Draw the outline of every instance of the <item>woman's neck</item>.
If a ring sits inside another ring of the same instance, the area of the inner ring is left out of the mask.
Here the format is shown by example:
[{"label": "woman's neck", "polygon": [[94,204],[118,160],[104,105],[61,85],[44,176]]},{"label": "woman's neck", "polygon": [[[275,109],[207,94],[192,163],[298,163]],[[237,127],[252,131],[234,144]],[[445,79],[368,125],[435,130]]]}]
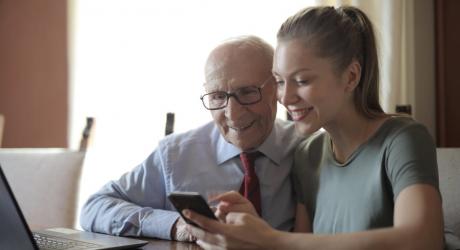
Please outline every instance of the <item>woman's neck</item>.
[{"label": "woman's neck", "polygon": [[388,117],[384,115],[380,117],[372,119],[365,117],[357,112],[354,108],[350,112],[342,112],[340,116],[334,121],[323,127],[330,135],[332,142],[332,150],[335,157],[338,162],[343,163],[357,150],[359,146],[368,141],[371,136],[377,131],[380,126]]}]

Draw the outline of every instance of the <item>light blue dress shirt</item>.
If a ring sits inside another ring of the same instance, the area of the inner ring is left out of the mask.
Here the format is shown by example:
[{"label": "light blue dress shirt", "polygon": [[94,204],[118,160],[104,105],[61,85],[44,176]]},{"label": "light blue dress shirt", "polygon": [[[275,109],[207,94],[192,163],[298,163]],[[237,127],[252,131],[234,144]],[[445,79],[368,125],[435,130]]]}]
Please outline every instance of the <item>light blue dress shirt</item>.
[{"label": "light blue dress shirt", "polygon": [[[158,148],[141,164],[115,181],[111,181],[95,194],[91,196],[83,207],[80,220],[82,228],[88,231],[98,232],[116,235],[153,237],[164,239],[170,239],[170,232],[174,222],[178,219],[179,215],[167,198],[168,193],[175,191],[195,191],[207,197],[208,193],[234,190],[238,191],[241,185],[244,173],[239,156],[241,150],[229,143],[223,138],[215,124],[212,122],[198,128],[181,134],[173,134],[164,138],[159,144]],[[295,134],[294,128],[291,122],[276,120],[270,135],[258,149],[266,157],[259,157],[255,162],[257,174],[260,182],[262,206],[262,217],[272,226],[281,230],[289,230],[293,227],[295,212],[295,203],[291,186],[290,173],[293,160],[293,151],[301,138]]]}]

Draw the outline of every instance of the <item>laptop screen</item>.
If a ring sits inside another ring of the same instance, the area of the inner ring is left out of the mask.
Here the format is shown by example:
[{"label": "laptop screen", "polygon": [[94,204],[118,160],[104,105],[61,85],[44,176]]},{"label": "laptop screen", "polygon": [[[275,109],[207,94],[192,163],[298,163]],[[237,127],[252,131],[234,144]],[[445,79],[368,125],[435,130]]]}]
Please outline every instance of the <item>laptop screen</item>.
[{"label": "laptop screen", "polygon": [[0,228],[0,249],[16,249],[33,250],[38,248],[34,246],[34,241],[32,240],[32,236],[16,201],[11,190],[1,167],[0,165],[0,221],[1,219]]}]

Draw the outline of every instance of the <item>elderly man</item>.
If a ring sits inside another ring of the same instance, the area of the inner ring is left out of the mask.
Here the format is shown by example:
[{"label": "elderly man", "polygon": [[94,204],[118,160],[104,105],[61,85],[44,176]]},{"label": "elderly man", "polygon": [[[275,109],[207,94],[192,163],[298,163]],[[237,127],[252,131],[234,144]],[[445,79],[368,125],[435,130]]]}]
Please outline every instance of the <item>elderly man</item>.
[{"label": "elderly man", "polygon": [[[151,237],[184,241],[191,240],[185,228],[185,223],[166,198],[169,193],[175,191],[195,191],[205,196],[213,192],[235,190],[245,193],[258,209],[261,216],[274,227],[283,230],[290,230],[293,226],[295,205],[293,199],[289,174],[291,168],[293,151],[299,140],[291,123],[276,119],[276,86],[271,72],[273,56],[273,48],[261,39],[253,36],[232,39],[221,44],[210,53],[205,68],[205,93],[201,98],[205,107],[211,112],[214,122],[181,134],[173,134],[160,141],[158,148],[141,164],[121,177],[118,181],[111,181],[98,192],[90,197],[82,209],[81,218],[81,225],[86,230],[117,235]],[[258,155],[251,160],[251,155]]]}]

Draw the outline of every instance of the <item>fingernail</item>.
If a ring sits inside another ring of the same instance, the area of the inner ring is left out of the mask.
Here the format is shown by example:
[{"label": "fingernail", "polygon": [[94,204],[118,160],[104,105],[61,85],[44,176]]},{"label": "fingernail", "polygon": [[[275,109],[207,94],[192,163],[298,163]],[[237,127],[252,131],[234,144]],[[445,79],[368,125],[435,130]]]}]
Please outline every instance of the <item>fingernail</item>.
[{"label": "fingernail", "polygon": [[189,217],[190,215],[190,211],[188,209],[184,209],[182,212],[184,216]]}]

